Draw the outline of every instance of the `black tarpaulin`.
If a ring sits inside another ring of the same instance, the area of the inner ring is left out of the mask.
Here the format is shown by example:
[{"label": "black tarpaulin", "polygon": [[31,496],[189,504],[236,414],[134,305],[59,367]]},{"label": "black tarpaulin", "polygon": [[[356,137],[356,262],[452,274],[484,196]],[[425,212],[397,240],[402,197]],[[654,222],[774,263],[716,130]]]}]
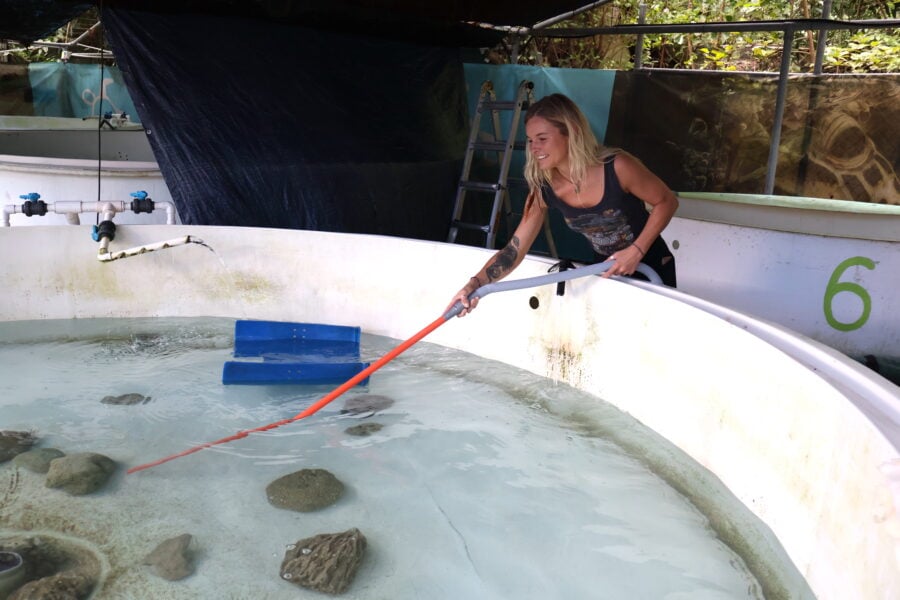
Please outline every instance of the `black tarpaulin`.
[{"label": "black tarpaulin", "polygon": [[106,8],[102,16],[112,46],[158,162],[184,222],[195,224],[238,225],[388,234],[427,239],[445,238],[468,129],[463,70],[458,50],[340,34],[229,16],[171,15]]},{"label": "black tarpaulin", "polygon": [[47,36],[65,25],[77,16],[91,8],[92,2],[57,0],[0,0],[0,40],[10,39],[25,43],[29,43],[37,39]]},{"label": "black tarpaulin", "polygon": [[476,38],[485,38],[485,30],[467,24],[474,23],[527,27],[544,20],[577,9],[586,3],[581,0],[283,0],[110,0],[87,2],[76,0],[0,0],[0,39],[10,39],[28,43],[51,33],[92,6],[169,14],[188,14],[266,19],[277,22],[347,32],[366,32],[387,38],[430,40],[434,45],[438,39],[449,45],[489,46],[493,43],[477,43]]},{"label": "black tarpaulin", "polygon": [[[581,2],[521,0],[431,2],[427,0],[107,0],[100,5],[105,29],[155,155],[183,220],[187,223],[264,226],[387,234],[445,240],[468,127],[464,83],[458,48],[493,45],[500,35],[471,23],[526,26],[578,7]],[[85,5],[74,1],[16,0],[19,11],[5,10],[12,0],[1,0],[0,38],[31,40],[61,25],[63,15],[74,17]]]}]

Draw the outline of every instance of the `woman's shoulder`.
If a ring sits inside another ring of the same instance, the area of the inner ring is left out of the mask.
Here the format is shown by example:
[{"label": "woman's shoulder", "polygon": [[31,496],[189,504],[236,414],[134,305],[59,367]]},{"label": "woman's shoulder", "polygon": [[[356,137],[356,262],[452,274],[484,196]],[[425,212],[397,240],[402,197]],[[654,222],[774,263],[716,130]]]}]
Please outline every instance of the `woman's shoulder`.
[{"label": "woman's shoulder", "polygon": [[632,164],[635,162],[640,162],[634,155],[622,149],[609,149],[609,153],[604,158],[603,163],[611,163],[615,165],[625,165]]},{"label": "woman's shoulder", "polygon": [[611,161],[616,174],[620,181],[627,181],[640,176],[647,171],[646,166],[635,156],[623,150],[619,150],[616,154],[612,156]]}]

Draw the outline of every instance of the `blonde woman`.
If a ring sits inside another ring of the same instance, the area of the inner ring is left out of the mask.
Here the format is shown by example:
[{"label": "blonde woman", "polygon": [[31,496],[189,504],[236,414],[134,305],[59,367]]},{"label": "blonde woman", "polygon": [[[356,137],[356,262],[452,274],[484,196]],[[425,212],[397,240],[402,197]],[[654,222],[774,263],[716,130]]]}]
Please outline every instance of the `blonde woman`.
[{"label": "blonde woman", "polygon": [[490,258],[454,297],[450,305],[459,300],[464,308],[458,316],[463,316],[476,307],[477,298],[469,302],[468,296],[479,287],[502,279],[519,265],[531,247],[541,229],[549,206],[559,210],[570,228],[586,237],[594,249],[595,262],[615,261],[602,277],[615,275],[632,276],[640,262],[645,263],[658,273],[665,284],[676,287],[675,259],[660,234],[675,213],[679,202],[672,190],[636,158],[624,151],[606,148],[599,144],[584,115],[572,100],[561,94],[551,94],[532,104],[526,112],[525,125],[527,140],[525,176],[530,186],[523,217],[507,245]]}]

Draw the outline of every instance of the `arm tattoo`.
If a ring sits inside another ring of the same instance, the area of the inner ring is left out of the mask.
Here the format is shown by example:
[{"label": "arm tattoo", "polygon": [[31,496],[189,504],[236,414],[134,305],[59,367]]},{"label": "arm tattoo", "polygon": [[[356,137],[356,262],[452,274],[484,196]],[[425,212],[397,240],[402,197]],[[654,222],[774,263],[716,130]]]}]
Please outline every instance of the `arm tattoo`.
[{"label": "arm tattoo", "polygon": [[518,257],[518,249],[520,245],[519,239],[514,235],[505,247],[498,253],[490,266],[485,270],[490,282],[498,280],[513,270]]}]

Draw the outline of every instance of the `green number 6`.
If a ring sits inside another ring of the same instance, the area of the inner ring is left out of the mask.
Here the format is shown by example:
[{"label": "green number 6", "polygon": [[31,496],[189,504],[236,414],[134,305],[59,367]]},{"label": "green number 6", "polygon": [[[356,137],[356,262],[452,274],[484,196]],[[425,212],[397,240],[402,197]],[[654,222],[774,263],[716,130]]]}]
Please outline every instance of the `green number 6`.
[{"label": "green number 6", "polygon": [[[867,291],[860,284],[838,281],[842,274],[849,268],[853,266],[861,266],[871,270],[875,269],[875,262],[866,257],[856,256],[845,260],[837,266],[828,283],[824,298],[824,314],[829,325],[838,331],[850,331],[861,328],[869,318],[871,310],[871,298]],[[858,295],[863,305],[862,313],[858,319],[850,323],[844,323],[837,320],[834,316],[832,309],[832,300],[840,292],[848,292]]]}]

